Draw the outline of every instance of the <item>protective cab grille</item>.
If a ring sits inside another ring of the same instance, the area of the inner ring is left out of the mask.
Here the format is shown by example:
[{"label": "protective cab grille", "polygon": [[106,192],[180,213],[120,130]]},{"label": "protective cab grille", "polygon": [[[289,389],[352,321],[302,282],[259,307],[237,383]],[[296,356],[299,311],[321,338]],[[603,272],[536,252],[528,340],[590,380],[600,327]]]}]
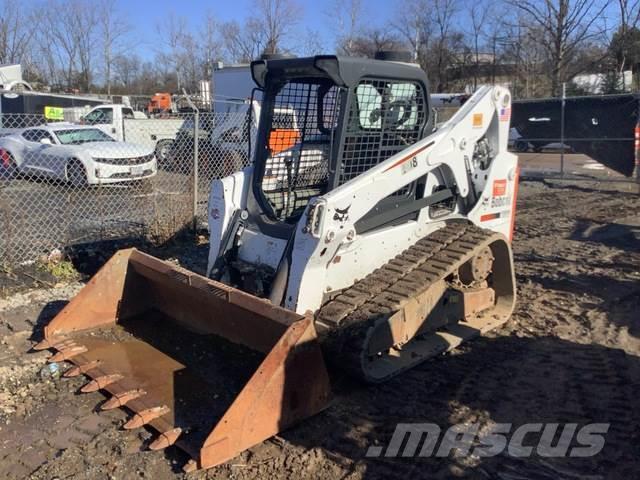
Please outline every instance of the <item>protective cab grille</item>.
[{"label": "protective cab grille", "polygon": [[325,193],[328,186],[329,170],[328,166],[334,130],[338,120],[338,88],[327,80],[315,79],[299,79],[285,83],[275,95],[270,112],[270,123],[267,127],[268,135],[266,148],[267,156],[261,182],[261,189],[274,217],[284,222],[294,222],[305,208],[311,198]]}]

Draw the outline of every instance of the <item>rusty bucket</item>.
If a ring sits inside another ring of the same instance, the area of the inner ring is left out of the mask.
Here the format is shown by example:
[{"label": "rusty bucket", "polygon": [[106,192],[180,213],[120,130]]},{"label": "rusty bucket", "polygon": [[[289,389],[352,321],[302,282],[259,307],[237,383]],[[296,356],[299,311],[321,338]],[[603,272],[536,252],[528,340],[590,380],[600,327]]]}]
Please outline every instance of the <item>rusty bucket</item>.
[{"label": "rusty bucket", "polygon": [[326,406],[330,395],[330,385],[312,319],[273,305],[269,302],[203,277],[133,249],[118,251],[77,295],[45,328],[45,339],[33,348],[55,350],[50,361],[70,361],[73,365],[65,376],[86,375],[90,380],[81,390],[85,392],[100,390],[108,395],[102,409],[122,407],[133,413],[123,428],[150,427],[159,433],[149,448],[158,449],[175,444],[193,457],[183,468],[187,471],[219,465],[300,420],[315,414]]}]

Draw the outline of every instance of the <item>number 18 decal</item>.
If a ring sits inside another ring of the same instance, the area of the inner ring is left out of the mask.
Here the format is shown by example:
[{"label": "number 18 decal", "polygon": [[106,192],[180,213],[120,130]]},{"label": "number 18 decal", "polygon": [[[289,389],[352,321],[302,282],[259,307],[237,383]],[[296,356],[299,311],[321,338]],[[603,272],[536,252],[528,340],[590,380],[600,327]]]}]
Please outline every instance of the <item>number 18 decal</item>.
[{"label": "number 18 decal", "polygon": [[402,164],[401,168],[402,172],[403,175],[412,169],[417,167],[418,165],[418,161],[417,157],[413,157],[412,159]]}]

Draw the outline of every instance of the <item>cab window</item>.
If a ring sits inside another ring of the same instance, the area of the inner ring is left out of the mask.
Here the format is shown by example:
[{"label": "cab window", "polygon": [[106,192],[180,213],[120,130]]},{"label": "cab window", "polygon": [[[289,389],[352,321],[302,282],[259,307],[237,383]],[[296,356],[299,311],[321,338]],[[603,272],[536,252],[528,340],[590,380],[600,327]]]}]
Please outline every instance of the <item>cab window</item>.
[{"label": "cab window", "polygon": [[37,129],[32,130],[27,130],[22,133],[22,137],[26,140],[32,142],[39,142],[43,138],[48,138],[53,144],[54,141],[51,135],[45,130]]},{"label": "cab window", "polygon": [[381,129],[384,120],[386,130],[411,130],[424,119],[421,111],[423,107],[421,95],[417,85],[413,83],[393,82],[366,81],[359,84],[356,89],[356,98],[359,124],[362,129]]},{"label": "cab window", "polygon": [[88,124],[108,124],[112,123],[113,119],[113,109],[109,108],[99,108],[90,112],[84,117],[84,121]]},{"label": "cab window", "polygon": [[382,123],[381,114],[382,96],[371,83],[360,83],[356,89],[356,96],[359,124],[362,129],[379,129]]},{"label": "cab window", "polygon": [[425,90],[421,84],[414,82],[363,78],[357,86],[352,96],[341,161],[340,185],[354,178],[420,140],[428,118],[427,104]]}]

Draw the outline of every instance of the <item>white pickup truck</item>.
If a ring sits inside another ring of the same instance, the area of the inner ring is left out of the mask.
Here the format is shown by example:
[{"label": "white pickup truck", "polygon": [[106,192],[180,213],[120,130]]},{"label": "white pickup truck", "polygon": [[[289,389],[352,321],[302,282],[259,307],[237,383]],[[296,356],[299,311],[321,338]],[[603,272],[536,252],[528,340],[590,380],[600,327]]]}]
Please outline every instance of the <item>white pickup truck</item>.
[{"label": "white pickup truck", "polygon": [[81,123],[95,126],[117,140],[149,146],[155,150],[157,160],[161,163],[166,161],[171,147],[175,140],[178,133],[183,127],[185,119],[181,118],[165,118],[149,119],[141,112],[135,112],[132,108],[122,104],[108,104],[95,107],[82,117]]}]

